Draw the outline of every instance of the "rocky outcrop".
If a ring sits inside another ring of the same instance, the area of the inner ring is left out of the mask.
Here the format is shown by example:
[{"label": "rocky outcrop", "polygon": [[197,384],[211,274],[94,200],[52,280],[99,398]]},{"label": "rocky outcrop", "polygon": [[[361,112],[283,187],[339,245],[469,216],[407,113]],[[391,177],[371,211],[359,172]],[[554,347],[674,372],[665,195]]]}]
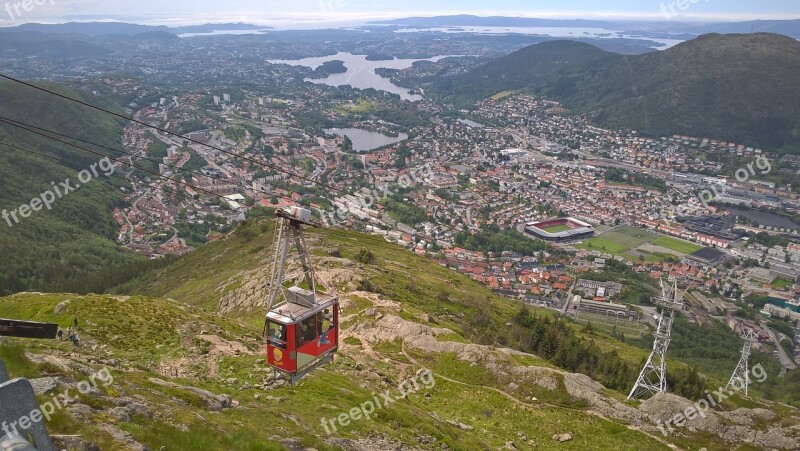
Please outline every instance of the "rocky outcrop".
[{"label": "rocky outcrop", "polygon": [[740,408],[730,412],[721,412],[714,410],[704,409],[697,413],[684,416],[692,418],[681,422],[682,426],[675,425],[673,419],[679,414],[693,412],[697,412],[695,404],[687,399],[671,394],[658,394],[640,404],[639,410],[647,415],[650,421],[659,425],[663,433],[680,433],[683,428],[693,432],[706,432],[717,436],[730,443],[746,443],[760,448],[775,449],[797,449],[800,442],[800,428],[796,425],[790,428],[781,427],[777,425],[770,427],[766,430],[756,429],[755,425],[775,418],[775,414],[765,409],[752,409]]},{"label": "rocky outcrop", "polygon": [[372,451],[376,450],[391,451],[420,451],[423,449],[398,442],[379,435],[372,434],[366,437],[355,439],[348,439],[332,438],[327,440],[326,443],[332,446],[340,448],[347,451]]},{"label": "rocky outcrop", "polygon": [[[239,310],[246,310],[265,307],[268,294],[267,286],[268,278],[268,270],[261,269],[247,272],[229,281],[218,290],[223,293],[218,303],[217,312],[224,314]],[[317,279],[327,286],[344,287],[348,290],[354,290],[363,278],[355,268],[353,261],[332,257],[313,258],[313,263],[316,273]],[[290,260],[286,273],[286,280],[292,280],[302,276],[297,264]],[[264,268],[268,268],[271,263],[264,261]]]},{"label": "rocky outcrop", "polygon": [[[267,299],[267,273],[265,270],[249,271],[242,275],[239,287],[228,292],[221,297],[217,307],[218,312],[224,314],[239,310],[244,310],[257,307],[263,307]],[[236,284],[236,281],[229,281],[230,285]]]},{"label": "rocky outcrop", "polygon": [[219,411],[233,407],[234,403],[233,399],[227,395],[218,395],[209,391],[195,387],[187,386],[154,378],[151,378],[147,380],[152,383],[160,386],[178,389],[188,391],[200,397],[204,404],[205,410],[214,411]]},{"label": "rocky outcrop", "polygon": [[[516,366],[509,364],[506,355],[518,351],[500,350],[488,346],[436,340],[438,335],[452,333],[450,329],[436,328],[406,320],[393,314],[370,315],[368,310],[363,315],[371,318],[354,325],[347,333],[370,343],[403,339],[405,345],[431,353],[452,353],[465,362],[481,365],[494,373],[498,380],[515,387],[522,385],[536,386],[548,390],[558,390],[561,384],[570,396],[586,403],[591,411],[603,417],[621,421],[636,429],[650,433],[656,437],[660,436],[659,421],[663,423],[694,404],[688,400],[671,394],[660,394],[642,403],[638,409],[602,394],[605,386],[587,376],[549,368],[532,366]],[[784,427],[777,425],[767,428],[757,427],[775,418],[775,414],[765,409],[738,409],[731,412],[710,411],[683,426],[690,431],[713,434],[731,443],[747,443],[757,447],[773,449],[797,449],[800,442],[800,426]],[[678,434],[682,428],[672,426]]]},{"label": "rocky outcrop", "polygon": [[53,443],[59,450],[82,451],[101,451],[100,447],[78,436],[56,436],[51,439],[53,439]]}]

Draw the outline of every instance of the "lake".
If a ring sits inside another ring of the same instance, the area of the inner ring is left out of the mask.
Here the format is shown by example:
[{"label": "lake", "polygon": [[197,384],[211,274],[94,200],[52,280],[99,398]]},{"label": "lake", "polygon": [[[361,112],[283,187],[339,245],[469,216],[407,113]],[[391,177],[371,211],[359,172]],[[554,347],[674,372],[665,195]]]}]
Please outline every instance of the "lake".
[{"label": "lake", "polygon": [[361,129],[353,128],[347,128],[339,129],[325,129],[326,133],[349,137],[353,144],[353,150],[359,152],[363,152],[376,149],[408,139],[408,135],[404,133],[400,133],[398,137],[392,137],[379,133]]},{"label": "lake", "polygon": [[267,60],[272,64],[285,64],[295,66],[303,66],[315,69],[327,62],[337,60],[343,61],[348,70],[344,73],[331,75],[326,78],[318,79],[305,79],[305,81],[317,84],[323,84],[331,86],[340,86],[349,85],[354,88],[361,89],[371,88],[388,92],[399,95],[403,100],[418,101],[423,99],[421,95],[410,94],[408,89],[393,84],[390,79],[379,76],[375,71],[379,68],[396,69],[401,70],[411,67],[416,61],[429,61],[436,62],[448,56],[440,56],[426,60],[414,59],[398,59],[382,61],[370,61],[366,59],[366,55],[356,55],[340,52],[335,55],[320,57],[307,58],[296,60]]},{"label": "lake", "polygon": [[725,206],[724,209],[732,214],[741,216],[757,222],[758,224],[775,227],[791,229],[800,229],[800,224],[795,223],[791,218],[773,213],[753,209],[730,206]]}]

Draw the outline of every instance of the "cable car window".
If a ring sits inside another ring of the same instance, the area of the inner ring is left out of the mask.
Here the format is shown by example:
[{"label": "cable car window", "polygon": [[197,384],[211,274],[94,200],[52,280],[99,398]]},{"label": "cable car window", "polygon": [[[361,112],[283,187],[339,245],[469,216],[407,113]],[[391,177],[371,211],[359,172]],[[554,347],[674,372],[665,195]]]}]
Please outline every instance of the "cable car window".
[{"label": "cable car window", "polygon": [[298,348],[308,343],[316,340],[317,336],[316,324],[317,322],[317,314],[306,319],[299,323],[296,333],[297,343]]},{"label": "cable car window", "polygon": [[287,326],[270,321],[268,324],[268,340],[271,345],[285,350],[287,349],[286,332],[286,327]]},{"label": "cable car window", "polygon": [[333,327],[333,314],[327,309],[322,313],[317,315],[318,321],[318,329],[320,333],[320,345],[325,345],[330,344],[329,333]]}]

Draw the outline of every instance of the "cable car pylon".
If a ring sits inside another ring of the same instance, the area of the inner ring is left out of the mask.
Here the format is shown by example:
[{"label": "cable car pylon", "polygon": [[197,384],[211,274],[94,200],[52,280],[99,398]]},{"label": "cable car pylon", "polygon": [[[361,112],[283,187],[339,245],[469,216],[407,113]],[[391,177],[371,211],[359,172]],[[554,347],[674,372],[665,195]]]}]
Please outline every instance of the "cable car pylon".
[{"label": "cable car pylon", "polygon": [[[338,347],[339,298],[326,287],[325,291],[319,291],[303,231],[304,226],[321,227],[312,220],[310,211],[300,207],[276,210],[276,228],[273,246],[273,260],[267,282],[268,297],[266,303],[268,307],[264,329],[267,346],[267,361],[269,365],[286,375],[293,384],[321,365],[331,362]],[[285,275],[290,250],[292,246],[297,248],[299,262],[302,268],[304,286],[296,285],[286,288]]]},{"label": "cable car pylon", "polygon": [[646,396],[667,392],[666,367],[666,355],[671,339],[671,332],[675,311],[683,309],[683,301],[686,291],[680,292],[677,285],[677,281],[670,285],[661,279],[662,296],[653,299],[656,304],[662,307],[662,311],[654,337],[653,349],[627,399],[640,399]]},{"label": "cable car pylon", "polygon": [[757,336],[756,332],[749,328],[743,328],[741,337],[744,341],[743,347],[741,353],[741,357],[725,389],[745,390],[744,391],[745,396],[748,396],[748,390],[750,382],[749,373],[749,360],[752,344],[757,341]]}]

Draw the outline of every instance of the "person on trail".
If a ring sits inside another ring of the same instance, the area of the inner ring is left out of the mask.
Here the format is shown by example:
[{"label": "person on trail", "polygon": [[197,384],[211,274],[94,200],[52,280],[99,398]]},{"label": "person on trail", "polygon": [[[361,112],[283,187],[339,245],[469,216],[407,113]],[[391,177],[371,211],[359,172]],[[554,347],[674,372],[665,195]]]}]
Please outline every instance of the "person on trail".
[{"label": "person on trail", "polygon": [[59,328],[57,332],[57,337],[58,341],[63,341],[64,330],[63,332],[63,330]]},{"label": "person on trail", "polygon": [[78,333],[76,332],[72,332],[69,336],[69,338],[72,343],[74,347],[79,347],[79,340]]}]

